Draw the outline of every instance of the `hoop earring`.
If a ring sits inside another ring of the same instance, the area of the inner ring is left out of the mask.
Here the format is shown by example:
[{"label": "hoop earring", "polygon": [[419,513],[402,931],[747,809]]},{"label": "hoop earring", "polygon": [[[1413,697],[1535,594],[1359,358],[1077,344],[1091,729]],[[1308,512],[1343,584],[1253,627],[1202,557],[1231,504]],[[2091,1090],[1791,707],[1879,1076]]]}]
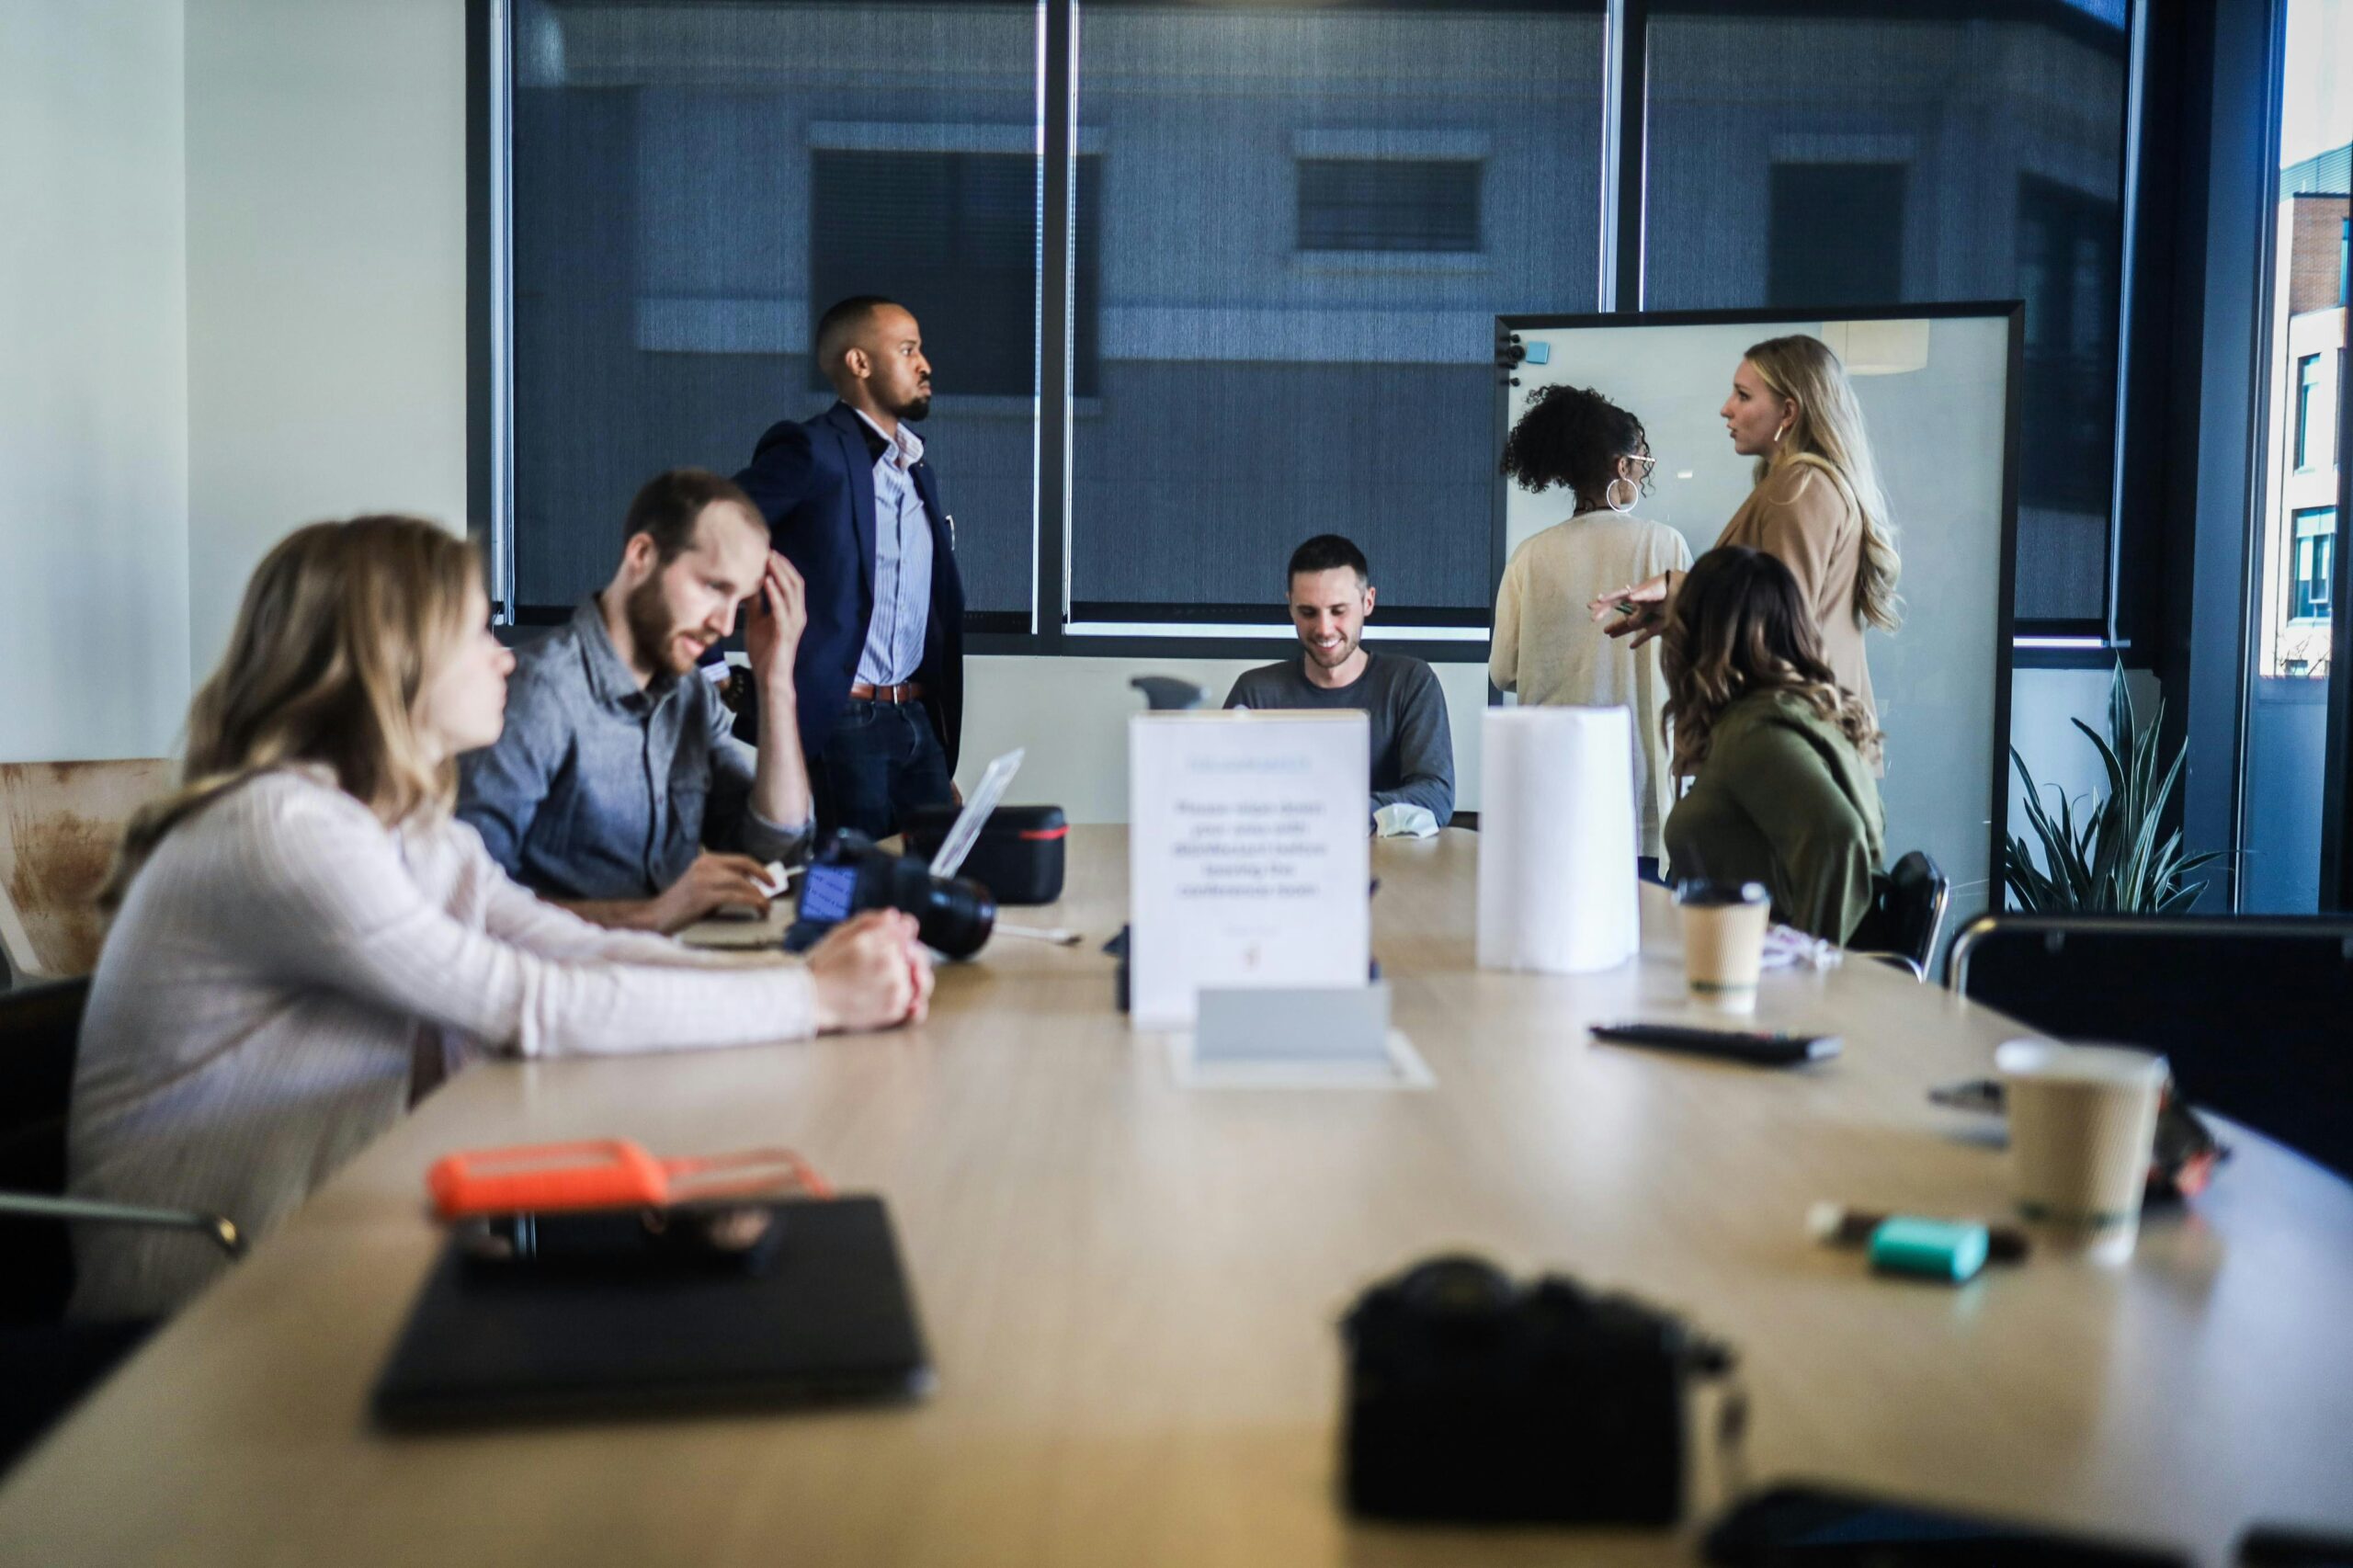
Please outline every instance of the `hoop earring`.
[{"label": "hoop earring", "polygon": [[[1604,501],[1610,509],[1621,515],[1630,514],[1635,500],[1639,498],[1640,489],[1631,481],[1620,477],[1611,480],[1605,488]],[[1617,497],[1618,487],[1621,484],[1627,485],[1629,498],[1621,504]]]}]

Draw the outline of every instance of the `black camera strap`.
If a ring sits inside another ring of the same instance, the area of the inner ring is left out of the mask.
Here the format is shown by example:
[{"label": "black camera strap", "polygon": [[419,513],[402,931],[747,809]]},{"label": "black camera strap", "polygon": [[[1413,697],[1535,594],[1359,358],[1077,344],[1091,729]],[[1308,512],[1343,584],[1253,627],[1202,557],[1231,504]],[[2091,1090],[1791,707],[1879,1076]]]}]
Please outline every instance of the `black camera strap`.
[{"label": "black camera strap", "polygon": [[1715,1465],[1719,1506],[1729,1507],[1749,1492],[1745,1449],[1749,1411],[1746,1389],[1736,1375],[1730,1374],[1716,1396]]},{"label": "black camera strap", "polygon": [[1739,1372],[1737,1353],[1719,1340],[1694,1337],[1684,1356],[1686,1369],[1694,1382],[1705,1382],[1712,1386],[1715,1408],[1712,1425],[1714,1479],[1719,1506],[1726,1508],[1746,1494],[1748,1487],[1745,1445],[1749,1420],[1748,1392]]}]

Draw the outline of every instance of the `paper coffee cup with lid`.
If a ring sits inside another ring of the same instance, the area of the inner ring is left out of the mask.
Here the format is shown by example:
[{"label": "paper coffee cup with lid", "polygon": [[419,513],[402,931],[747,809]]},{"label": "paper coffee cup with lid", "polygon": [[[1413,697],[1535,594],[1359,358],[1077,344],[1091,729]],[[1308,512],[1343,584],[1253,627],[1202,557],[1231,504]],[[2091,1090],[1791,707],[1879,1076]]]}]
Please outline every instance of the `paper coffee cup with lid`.
[{"label": "paper coffee cup with lid", "polygon": [[2160,1094],[2168,1075],[2165,1058],[2130,1048],[2018,1039],[1997,1048],[1995,1063],[2005,1086],[2014,1198],[2021,1218],[2056,1240],[2082,1245],[2101,1258],[2122,1258],[2132,1251],[2151,1158]]},{"label": "paper coffee cup with lid", "polygon": [[1762,883],[1690,880],[1678,882],[1675,895],[1679,913],[1688,995],[1696,1005],[1723,1012],[1750,1013],[1756,1010],[1764,942],[1770,916],[1770,892]]}]

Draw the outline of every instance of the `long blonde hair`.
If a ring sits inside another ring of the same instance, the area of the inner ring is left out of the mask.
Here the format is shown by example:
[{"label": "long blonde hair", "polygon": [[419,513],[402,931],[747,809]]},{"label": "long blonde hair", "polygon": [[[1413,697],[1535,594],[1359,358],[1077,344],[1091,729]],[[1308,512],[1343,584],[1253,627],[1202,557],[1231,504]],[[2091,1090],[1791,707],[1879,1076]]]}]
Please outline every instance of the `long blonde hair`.
[{"label": "long blonde hair", "polygon": [[1861,537],[1852,605],[1857,627],[1876,626],[1892,632],[1900,626],[1902,601],[1896,590],[1901,565],[1886,500],[1877,475],[1861,413],[1845,369],[1833,351],[1818,338],[1799,334],[1768,340],[1749,347],[1745,358],[1773,393],[1796,403],[1796,415],[1770,454],[1758,459],[1754,474],[1758,484],[1787,465],[1802,462],[1823,469],[1855,506],[1861,519]]},{"label": "long blonde hair", "polygon": [[392,822],[421,810],[448,811],[456,792],[454,761],[431,762],[412,717],[422,688],[467,636],[468,588],[481,580],[473,547],[424,518],[385,515],[308,525],[281,540],[260,562],[247,586],[222,662],[191,701],[181,786],[131,818],[97,904],[108,913],[119,907],[137,872],[169,831],[226,792],[259,773],[297,761],[324,765],[344,790]]}]

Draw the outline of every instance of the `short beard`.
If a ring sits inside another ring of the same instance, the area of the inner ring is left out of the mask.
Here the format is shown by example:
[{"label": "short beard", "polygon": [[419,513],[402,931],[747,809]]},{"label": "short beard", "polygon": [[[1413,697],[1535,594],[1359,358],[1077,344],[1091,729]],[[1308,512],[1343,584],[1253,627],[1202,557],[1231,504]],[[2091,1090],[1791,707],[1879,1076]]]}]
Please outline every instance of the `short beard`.
[{"label": "short beard", "polygon": [[892,412],[894,417],[911,423],[920,422],[927,415],[931,406],[931,395],[927,392],[922,392]]},{"label": "short beard", "polygon": [[658,573],[629,594],[624,605],[624,618],[638,653],[654,667],[679,676],[688,673],[670,664],[672,642],[683,630],[670,619]]},{"label": "short beard", "polygon": [[1327,670],[1338,668],[1351,658],[1360,644],[1360,635],[1348,638],[1336,652],[1329,653],[1313,644],[1302,642],[1302,648],[1307,657]]}]

